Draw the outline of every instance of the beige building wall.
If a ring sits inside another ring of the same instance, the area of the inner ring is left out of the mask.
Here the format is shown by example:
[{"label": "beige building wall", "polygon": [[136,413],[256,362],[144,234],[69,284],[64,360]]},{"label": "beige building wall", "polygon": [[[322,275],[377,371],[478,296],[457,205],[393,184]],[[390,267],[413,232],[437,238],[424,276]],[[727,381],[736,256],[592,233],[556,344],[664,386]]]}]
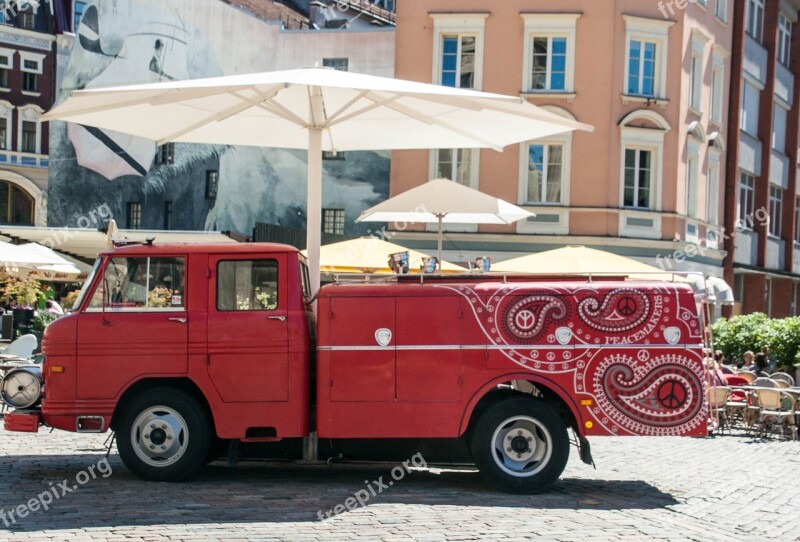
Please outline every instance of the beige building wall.
[{"label": "beige building wall", "polygon": [[[440,44],[444,36],[461,30],[477,36],[475,87],[487,91],[524,96],[532,102],[596,127],[593,133],[577,133],[560,141],[568,150],[565,156],[561,202],[553,205],[525,205],[539,215],[538,221],[507,227],[462,228],[449,232],[446,257],[463,261],[487,253],[501,258],[571,244],[584,244],[607,249],[655,263],[659,254],[664,262],[673,251],[687,249],[702,253],[677,264],[680,269],[701,269],[720,276],[723,254],[714,241],[706,242],[707,232],[722,223],[725,151],[722,133],[726,134],[733,6],[727,6],[727,23],[717,17],[715,3],[729,0],[708,0],[707,8],[694,1],[681,10],[667,2],[651,0],[562,0],[555,2],[544,0],[429,0],[397,3],[396,77],[439,84]],[[558,92],[533,92],[525,83],[531,36],[567,36],[568,48],[574,47],[574,61],[568,60],[567,81],[574,80],[572,87]],[[477,185],[480,190],[519,204],[526,204],[522,187],[526,173],[527,145],[507,147],[504,152],[480,150]],[[647,210],[625,208],[621,194],[625,144],[653,148],[655,190]],[[655,100],[626,95],[628,41],[638,36],[656,43],[656,85]],[[392,160],[391,195],[402,192],[434,177],[431,151],[396,151]],[[715,66],[722,85],[718,121],[710,119],[712,74]],[[703,74],[695,111],[689,105],[693,54]],[[432,242],[431,235],[406,231],[397,237],[423,248]],[[708,190],[709,170],[719,172],[718,182]],[[687,182],[690,159],[695,169],[693,182]]]}]

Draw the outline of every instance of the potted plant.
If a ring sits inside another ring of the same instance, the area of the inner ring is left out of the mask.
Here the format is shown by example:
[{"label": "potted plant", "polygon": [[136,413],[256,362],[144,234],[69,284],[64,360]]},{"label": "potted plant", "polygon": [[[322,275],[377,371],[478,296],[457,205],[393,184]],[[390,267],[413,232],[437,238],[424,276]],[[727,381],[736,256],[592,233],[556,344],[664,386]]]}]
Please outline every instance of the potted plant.
[{"label": "potted plant", "polygon": [[4,279],[3,295],[14,300],[17,303],[13,310],[14,314],[14,327],[18,334],[24,334],[31,331],[31,324],[35,314],[34,308],[37,304],[40,296],[41,288],[40,282],[32,278],[21,278],[13,276],[6,276]]}]

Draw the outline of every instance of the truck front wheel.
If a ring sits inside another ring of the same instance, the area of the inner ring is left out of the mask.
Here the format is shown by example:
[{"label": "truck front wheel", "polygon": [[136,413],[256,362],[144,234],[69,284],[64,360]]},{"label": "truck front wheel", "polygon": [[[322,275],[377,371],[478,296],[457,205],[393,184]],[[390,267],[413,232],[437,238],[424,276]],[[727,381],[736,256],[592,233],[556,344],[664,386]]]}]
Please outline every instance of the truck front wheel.
[{"label": "truck front wheel", "polygon": [[153,481],[178,481],[186,479],[204,465],[209,454],[212,438],[208,416],[195,399],[181,390],[159,388],[144,392],[134,397],[121,416],[117,433],[117,443],[120,456],[125,465],[140,478]]},{"label": "truck front wheel", "polygon": [[513,493],[530,494],[542,492],[558,479],[566,465],[569,453],[569,441],[565,424],[549,406],[539,399],[521,396],[503,399],[487,408],[476,421],[469,443],[473,458],[484,478],[499,489]]}]

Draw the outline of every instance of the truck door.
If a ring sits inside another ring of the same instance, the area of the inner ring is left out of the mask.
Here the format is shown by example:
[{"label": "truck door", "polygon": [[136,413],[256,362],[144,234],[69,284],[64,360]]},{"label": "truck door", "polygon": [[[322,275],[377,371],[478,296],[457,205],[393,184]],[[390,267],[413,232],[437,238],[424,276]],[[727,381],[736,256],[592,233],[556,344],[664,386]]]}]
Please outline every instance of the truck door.
[{"label": "truck door", "polygon": [[80,360],[77,377],[77,395],[79,399],[110,399],[116,397],[127,384],[143,375],[160,376],[183,375],[187,372],[188,328],[185,265],[185,257],[179,256],[137,257],[113,257],[106,267],[103,279],[98,284],[87,308],[78,318],[77,355]]},{"label": "truck door", "polygon": [[211,271],[208,318],[208,373],[223,401],[228,403],[288,401],[288,341],[286,268],[287,262],[284,253],[256,258],[252,255],[210,255],[209,260]]}]

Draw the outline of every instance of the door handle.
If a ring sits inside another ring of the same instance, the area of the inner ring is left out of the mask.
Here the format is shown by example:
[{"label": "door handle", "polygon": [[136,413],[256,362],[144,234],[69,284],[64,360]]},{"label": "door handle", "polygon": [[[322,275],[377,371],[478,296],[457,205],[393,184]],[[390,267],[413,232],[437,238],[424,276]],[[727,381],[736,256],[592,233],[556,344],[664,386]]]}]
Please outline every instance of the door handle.
[{"label": "door handle", "polygon": [[188,321],[187,320],[186,318],[178,317],[172,317],[167,319],[169,320],[167,321],[174,322],[184,324]]},{"label": "door handle", "polygon": [[286,320],[286,316],[269,316],[268,319],[273,320],[277,320],[283,322]]}]

